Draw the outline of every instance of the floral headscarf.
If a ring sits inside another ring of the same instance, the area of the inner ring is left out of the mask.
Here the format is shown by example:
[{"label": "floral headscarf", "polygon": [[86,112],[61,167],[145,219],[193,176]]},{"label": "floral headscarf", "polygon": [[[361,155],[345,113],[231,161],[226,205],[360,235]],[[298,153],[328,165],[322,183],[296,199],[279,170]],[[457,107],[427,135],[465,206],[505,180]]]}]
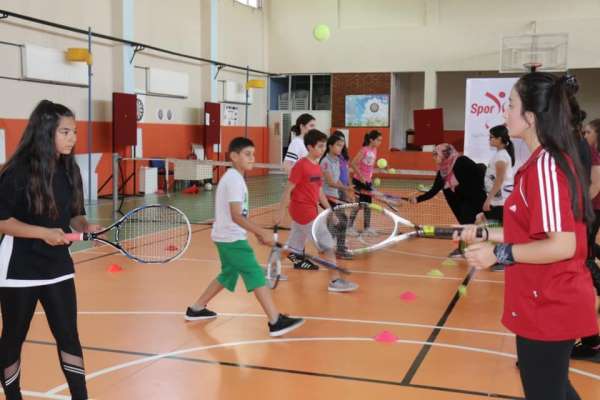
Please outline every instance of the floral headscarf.
[{"label": "floral headscarf", "polygon": [[455,163],[457,159],[460,155],[457,151],[452,145],[447,143],[443,143],[436,146],[434,151],[438,156],[440,160],[439,171],[445,183],[444,188],[448,188],[453,191],[459,183],[456,178],[454,174],[453,169]]}]

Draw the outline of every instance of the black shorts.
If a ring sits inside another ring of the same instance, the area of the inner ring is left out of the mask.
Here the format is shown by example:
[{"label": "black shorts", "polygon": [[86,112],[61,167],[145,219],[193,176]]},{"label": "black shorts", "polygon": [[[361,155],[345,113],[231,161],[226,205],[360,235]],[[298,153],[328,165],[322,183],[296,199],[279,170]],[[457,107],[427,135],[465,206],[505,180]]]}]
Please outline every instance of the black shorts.
[{"label": "black shorts", "polygon": [[[352,182],[357,192],[364,191],[372,192],[372,184],[371,182],[365,183],[362,182],[354,178],[353,178]],[[367,195],[363,194],[359,194],[358,199],[359,202],[371,203],[372,201],[372,196]]]}]

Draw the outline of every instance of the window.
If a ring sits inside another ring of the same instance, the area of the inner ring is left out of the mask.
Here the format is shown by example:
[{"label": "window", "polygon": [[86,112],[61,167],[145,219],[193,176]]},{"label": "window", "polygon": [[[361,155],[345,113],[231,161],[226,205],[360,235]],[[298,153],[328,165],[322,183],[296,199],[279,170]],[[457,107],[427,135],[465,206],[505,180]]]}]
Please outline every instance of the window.
[{"label": "window", "polygon": [[262,0],[234,0],[234,1],[250,7],[255,8],[257,9],[262,7]]}]

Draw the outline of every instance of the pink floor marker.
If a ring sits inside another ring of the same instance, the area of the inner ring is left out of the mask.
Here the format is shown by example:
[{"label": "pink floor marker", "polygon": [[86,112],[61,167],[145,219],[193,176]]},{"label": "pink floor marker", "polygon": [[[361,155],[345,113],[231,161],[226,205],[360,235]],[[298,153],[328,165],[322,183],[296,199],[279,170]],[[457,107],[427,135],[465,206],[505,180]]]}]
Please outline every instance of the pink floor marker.
[{"label": "pink floor marker", "polygon": [[404,291],[400,296],[400,298],[404,301],[410,302],[416,300],[417,297],[415,293],[411,291]]},{"label": "pink floor marker", "polygon": [[385,343],[393,343],[397,341],[398,337],[392,333],[388,331],[384,330],[375,336],[374,339],[375,341]]},{"label": "pink floor marker", "polygon": [[111,264],[107,269],[108,272],[115,273],[123,271],[123,268],[120,266],[116,264]]}]

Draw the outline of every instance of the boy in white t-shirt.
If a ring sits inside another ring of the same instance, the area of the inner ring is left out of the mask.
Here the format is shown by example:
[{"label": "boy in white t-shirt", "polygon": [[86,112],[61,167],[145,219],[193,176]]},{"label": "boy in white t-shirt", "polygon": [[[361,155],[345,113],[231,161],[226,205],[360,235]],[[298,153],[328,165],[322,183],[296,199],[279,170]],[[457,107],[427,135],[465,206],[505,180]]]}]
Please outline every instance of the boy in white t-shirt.
[{"label": "boy in white t-shirt", "polygon": [[237,137],[230,143],[228,152],[233,165],[222,177],[217,187],[215,203],[215,221],[212,228],[211,237],[217,247],[221,263],[221,273],[209,285],[196,302],[187,309],[185,319],[189,321],[214,318],[218,315],[205,307],[224,287],[233,292],[241,275],[248,292],[253,292],[268,317],[270,336],[279,336],[294,330],[304,323],[303,319],[289,317],[280,313],[274,304],[264,276],[263,270],[257,261],[254,253],[247,240],[247,231],[252,232],[261,244],[274,245],[268,233],[248,219],[249,209],[248,191],[243,174],[252,169],[254,161],[254,143],[247,138]]}]

